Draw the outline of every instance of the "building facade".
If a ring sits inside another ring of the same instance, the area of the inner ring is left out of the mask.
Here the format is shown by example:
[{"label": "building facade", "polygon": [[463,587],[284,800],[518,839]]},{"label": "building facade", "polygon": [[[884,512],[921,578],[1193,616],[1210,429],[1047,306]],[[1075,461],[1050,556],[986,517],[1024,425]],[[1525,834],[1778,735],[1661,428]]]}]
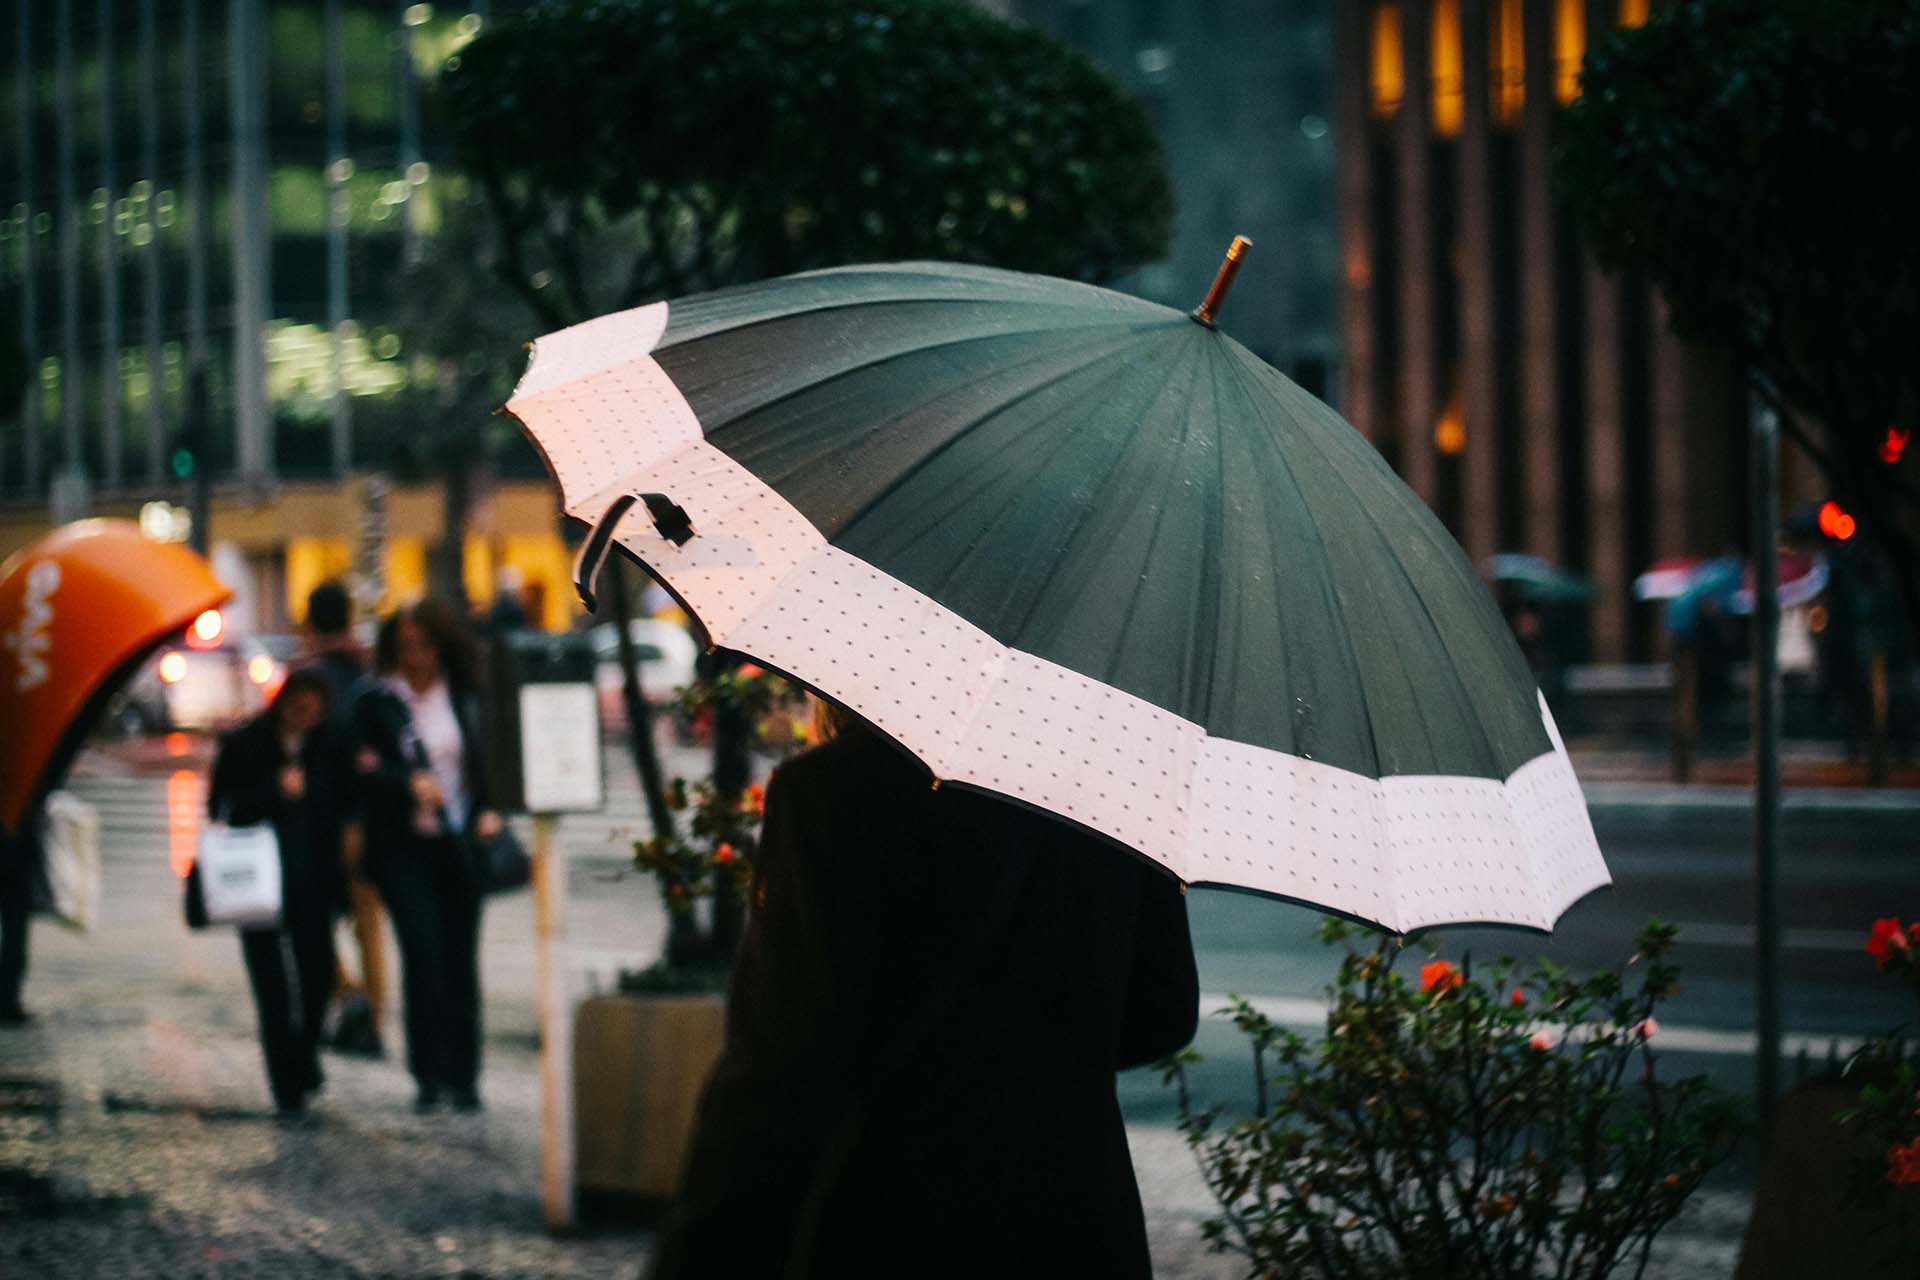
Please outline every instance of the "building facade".
[{"label": "building facade", "polygon": [[1588,35],[1646,21],[1649,0],[1339,0],[1337,144],[1344,411],[1451,527],[1477,562],[1498,551],[1528,551],[1591,577],[1588,657],[1598,661],[1646,660],[1662,644],[1656,614],[1631,599],[1632,578],[1661,557],[1714,554],[1744,542],[1748,466],[1744,403],[1734,369],[1669,333],[1658,295],[1633,275],[1604,275],[1586,254],[1549,181],[1554,113],[1577,95]]},{"label": "building facade", "polygon": [[[83,513],[130,514],[151,499],[180,498],[195,471],[212,485],[215,560],[256,605],[255,626],[278,628],[295,619],[313,580],[354,567],[368,526],[382,530],[377,569],[391,601],[425,590],[425,548],[441,534],[436,490],[403,490],[373,518],[357,477],[389,466],[396,440],[422,427],[423,397],[406,394],[442,376],[446,353],[407,352],[393,326],[393,282],[438,232],[448,207],[465,199],[465,181],[447,166],[422,121],[421,85],[503,5],[396,3],[392,0],[10,0],[0,105],[0,304],[13,310],[33,380],[18,422],[0,432],[0,553]],[[465,580],[485,599],[497,564],[511,563],[550,598],[547,621],[564,621],[566,559],[551,498],[536,470],[481,507],[465,552]]]}]

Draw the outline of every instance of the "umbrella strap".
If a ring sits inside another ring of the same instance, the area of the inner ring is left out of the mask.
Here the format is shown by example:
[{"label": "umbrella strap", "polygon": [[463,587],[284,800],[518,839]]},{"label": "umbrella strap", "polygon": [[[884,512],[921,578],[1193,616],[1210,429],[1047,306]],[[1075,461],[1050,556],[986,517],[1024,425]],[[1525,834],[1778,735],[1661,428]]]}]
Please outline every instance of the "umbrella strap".
[{"label": "umbrella strap", "polygon": [[[960,989],[968,957],[979,956],[983,967],[993,959],[993,943],[1004,935],[1018,903],[1028,864],[1026,831],[1017,829],[978,933],[961,930],[944,966],[936,966],[929,987],[932,996],[877,1054],[875,1080],[887,1079],[903,1070],[923,1041],[948,1020],[953,995]],[[846,1100],[801,1207],[782,1280],[807,1280],[812,1274],[812,1257],[826,1202],[863,1137],[868,1109],[855,1098]]]},{"label": "umbrella strap", "polygon": [[658,535],[677,546],[683,546],[694,534],[690,518],[685,510],[663,494],[627,492],[616,497],[590,532],[575,559],[574,576],[577,591],[588,612],[596,612],[597,578],[613,550],[615,532],[623,517],[637,503],[644,503]]}]

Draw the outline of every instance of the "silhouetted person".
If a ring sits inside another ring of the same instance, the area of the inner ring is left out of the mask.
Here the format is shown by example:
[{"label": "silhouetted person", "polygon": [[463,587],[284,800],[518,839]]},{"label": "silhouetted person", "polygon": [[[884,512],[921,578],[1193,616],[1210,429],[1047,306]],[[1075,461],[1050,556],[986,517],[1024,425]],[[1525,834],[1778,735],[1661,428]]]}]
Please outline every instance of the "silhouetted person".
[{"label": "silhouetted person", "polygon": [[477,1076],[480,1060],[479,932],[482,897],[469,868],[463,838],[489,839],[500,831],[501,817],[487,805],[485,750],[471,647],[455,618],[431,601],[396,611],[382,626],[375,649],[379,679],[357,702],[367,868],[391,915],[400,946],[408,1063],[417,1085],[416,1109],[429,1111],[445,1097],[461,1110],[478,1109]]},{"label": "silhouetted person", "polygon": [[1185,1045],[1197,1026],[1197,982],[1181,890],[1166,873],[1054,820],[960,788],[933,789],[923,771],[867,730],[851,729],[778,769],[769,785],[748,925],[730,991],[726,1047],[706,1092],[681,1199],[656,1254],[656,1280],[699,1277],[998,1276],[1149,1277],[1145,1222],[1115,1090],[1115,1070],[1151,1061]]},{"label": "silhouetted person", "polygon": [[[358,811],[359,795],[351,787],[345,796],[340,854],[344,870],[344,908],[349,912],[360,960],[358,984],[338,965],[334,988],[342,1009],[333,1044],[336,1050],[376,1057],[385,1056],[381,1037],[386,993],[386,972],[383,909],[378,892],[363,870],[364,832]],[[352,629],[352,601],[343,584],[329,579],[309,592],[305,625],[311,665],[327,681],[329,692],[329,723],[342,750],[351,753],[356,747],[353,707],[369,678],[369,669]]]},{"label": "silhouetted person", "polygon": [[282,870],[282,906],[279,927],[241,929],[242,948],[255,1001],[270,1088],[282,1117],[298,1117],[323,1080],[317,1055],[322,1020],[331,995],[335,969],[332,924],[344,888],[338,855],[346,759],[327,723],[328,687],[325,677],[310,669],[297,669],[288,676],[271,707],[223,739],[213,766],[207,800],[210,817],[237,827],[271,822],[278,841]]},{"label": "silhouetted person", "polygon": [[0,1026],[19,1026],[31,1020],[22,1002],[22,991],[28,963],[28,934],[36,886],[41,874],[44,809],[37,803],[28,807],[16,832],[0,834]]}]

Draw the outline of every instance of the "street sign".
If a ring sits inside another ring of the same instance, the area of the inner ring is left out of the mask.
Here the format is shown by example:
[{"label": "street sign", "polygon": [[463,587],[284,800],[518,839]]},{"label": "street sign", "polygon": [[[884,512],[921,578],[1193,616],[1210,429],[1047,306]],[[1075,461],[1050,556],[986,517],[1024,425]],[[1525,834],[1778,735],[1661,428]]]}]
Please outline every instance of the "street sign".
[{"label": "street sign", "polygon": [[604,806],[604,781],[597,690],[593,683],[524,683],[519,690],[522,801],[527,810],[536,813],[595,811]]}]

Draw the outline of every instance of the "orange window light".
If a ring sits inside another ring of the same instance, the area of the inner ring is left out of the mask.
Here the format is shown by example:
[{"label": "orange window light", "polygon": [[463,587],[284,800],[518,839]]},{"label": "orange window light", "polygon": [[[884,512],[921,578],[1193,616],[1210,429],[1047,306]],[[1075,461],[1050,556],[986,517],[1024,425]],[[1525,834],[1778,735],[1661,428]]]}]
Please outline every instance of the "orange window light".
[{"label": "orange window light", "polygon": [[1650,0],[1620,0],[1618,8],[1618,24],[1624,28],[1638,27],[1646,23],[1650,12]]},{"label": "orange window light", "polygon": [[1553,29],[1555,95],[1559,103],[1568,103],[1578,96],[1581,66],[1585,49],[1585,23],[1584,0],[1556,0]]},{"label": "orange window light", "polygon": [[1457,0],[1433,0],[1430,16],[1429,40],[1432,125],[1435,133],[1443,137],[1457,136],[1461,126],[1464,103],[1460,12]]},{"label": "orange window light", "polygon": [[1490,115],[1496,125],[1511,125],[1519,119],[1524,105],[1524,62],[1522,0],[1494,0],[1489,15],[1489,73]]},{"label": "orange window light", "polygon": [[1383,3],[1373,6],[1370,39],[1370,81],[1372,114],[1378,118],[1392,118],[1399,109],[1404,95],[1405,77],[1401,11],[1398,3]]}]

